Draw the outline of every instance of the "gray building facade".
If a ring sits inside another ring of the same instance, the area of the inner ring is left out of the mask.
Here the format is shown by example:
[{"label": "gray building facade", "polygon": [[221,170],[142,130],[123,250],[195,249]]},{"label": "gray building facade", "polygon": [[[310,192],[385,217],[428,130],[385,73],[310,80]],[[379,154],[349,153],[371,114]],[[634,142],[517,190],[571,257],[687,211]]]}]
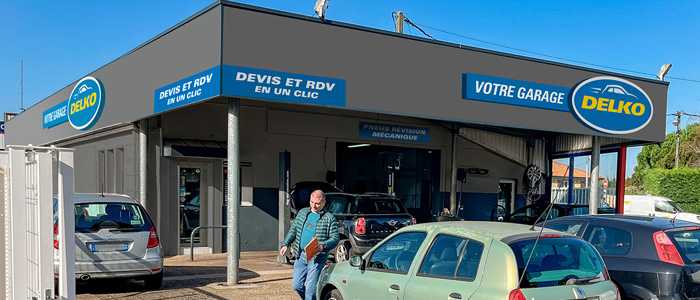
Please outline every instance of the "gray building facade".
[{"label": "gray building facade", "polygon": [[[184,253],[187,235],[196,226],[224,224],[228,101],[240,101],[241,250],[268,250],[277,248],[281,153],[290,153],[290,181],[326,181],[328,173],[336,175],[335,185],[348,192],[395,192],[412,212],[431,216],[448,207],[454,166],[467,172],[466,178],[458,183],[459,214],[466,219],[492,219],[494,207],[505,203],[509,212],[527,204],[528,187],[523,178],[527,165],[536,165],[548,174],[552,157],[562,153],[586,151],[594,135],[609,152],[625,147],[664,140],[668,82],[664,82],[429,40],[227,2],[218,2],[88,75],[94,86],[79,79],[23,112],[6,123],[6,144],[58,145],[76,149],[76,192],[122,192],[142,201],[155,220],[167,256]],[[225,243],[219,231],[203,231],[196,242],[200,251],[219,252]],[[402,169],[391,174],[397,180],[387,187],[387,167],[399,161]],[[95,100],[88,96],[92,87],[100,91]],[[537,194],[549,193],[542,187]]]}]

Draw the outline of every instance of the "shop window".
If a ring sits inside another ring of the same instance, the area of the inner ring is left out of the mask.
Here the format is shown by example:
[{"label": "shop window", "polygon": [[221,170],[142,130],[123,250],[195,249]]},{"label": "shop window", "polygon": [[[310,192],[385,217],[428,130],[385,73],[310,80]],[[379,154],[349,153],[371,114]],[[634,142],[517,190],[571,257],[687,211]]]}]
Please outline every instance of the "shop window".
[{"label": "shop window", "polygon": [[601,153],[600,159],[598,179],[594,181],[591,177],[591,155],[581,155],[559,158],[552,160],[552,170],[551,197],[552,201],[558,204],[564,204],[573,206],[572,211],[574,215],[588,214],[588,205],[590,196],[591,182],[597,182],[599,192],[597,202],[598,200],[599,213],[614,213],[616,203],[617,167],[617,152]]}]

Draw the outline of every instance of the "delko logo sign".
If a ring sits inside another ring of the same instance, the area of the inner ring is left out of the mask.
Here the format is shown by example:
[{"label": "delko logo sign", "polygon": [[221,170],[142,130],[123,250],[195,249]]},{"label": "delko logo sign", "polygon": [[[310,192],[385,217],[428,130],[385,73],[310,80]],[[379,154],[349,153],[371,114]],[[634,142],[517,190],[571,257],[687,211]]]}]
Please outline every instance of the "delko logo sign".
[{"label": "delko logo sign", "polygon": [[101,83],[94,77],[89,76],[80,80],[73,89],[67,102],[68,120],[71,126],[78,130],[83,130],[92,126],[98,119],[104,105],[104,92]]},{"label": "delko logo sign", "polygon": [[628,134],[641,130],[651,121],[653,114],[653,105],[648,95],[636,85],[626,80],[608,76],[600,76],[583,81],[575,88],[571,96],[571,105],[576,116],[587,125],[599,131],[611,134]]}]

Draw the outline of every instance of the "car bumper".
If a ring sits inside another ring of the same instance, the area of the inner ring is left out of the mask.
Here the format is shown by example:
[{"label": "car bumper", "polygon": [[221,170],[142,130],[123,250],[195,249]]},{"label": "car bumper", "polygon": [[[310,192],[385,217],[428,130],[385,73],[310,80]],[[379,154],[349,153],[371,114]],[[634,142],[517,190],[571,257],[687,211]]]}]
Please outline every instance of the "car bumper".
[{"label": "car bumper", "polygon": [[[75,261],[75,277],[82,280],[93,279],[120,278],[136,278],[159,274],[163,271],[163,261],[159,250],[149,250],[144,257],[126,260],[98,261]],[[56,258],[54,261],[54,274],[58,274],[59,267],[59,263]]]},{"label": "car bumper", "polygon": [[370,250],[373,246],[380,242],[384,238],[377,238],[367,239],[359,238],[353,235],[352,234],[350,240],[352,248],[352,253],[361,255],[365,253]]}]

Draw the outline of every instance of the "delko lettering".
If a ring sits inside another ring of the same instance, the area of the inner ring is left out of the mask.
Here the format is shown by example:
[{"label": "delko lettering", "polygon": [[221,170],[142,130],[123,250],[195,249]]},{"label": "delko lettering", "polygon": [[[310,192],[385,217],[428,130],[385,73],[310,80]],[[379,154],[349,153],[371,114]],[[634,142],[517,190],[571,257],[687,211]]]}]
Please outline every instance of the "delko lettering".
[{"label": "delko lettering", "polygon": [[571,105],[576,116],[585,124],[599,131],[611,134],[627,134],[641,130],[651,121],[653,114],[653,104],[647,94],[640,88],[632,82],[619,78],[608,76],[601,76],[585,80],[577,86],[571,96]]},{"label": "delko lettering", "polygon": [[71,105],[70,110],[70,114],[73,114],[84,110],[85,109],[92,107],[96,104],[97,100],[97,93],[94,92],[89,95],[75,102],[72,102]]}]

